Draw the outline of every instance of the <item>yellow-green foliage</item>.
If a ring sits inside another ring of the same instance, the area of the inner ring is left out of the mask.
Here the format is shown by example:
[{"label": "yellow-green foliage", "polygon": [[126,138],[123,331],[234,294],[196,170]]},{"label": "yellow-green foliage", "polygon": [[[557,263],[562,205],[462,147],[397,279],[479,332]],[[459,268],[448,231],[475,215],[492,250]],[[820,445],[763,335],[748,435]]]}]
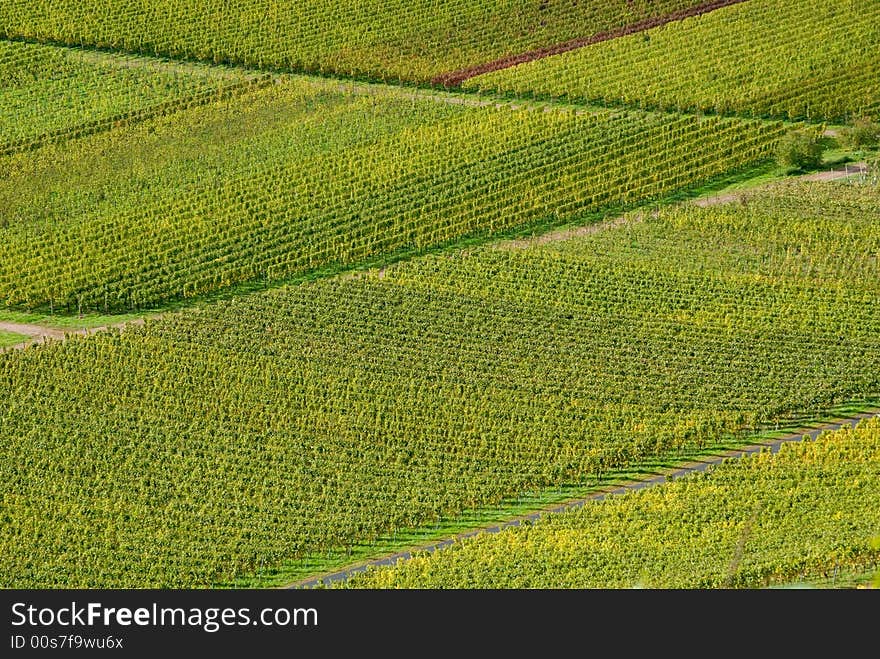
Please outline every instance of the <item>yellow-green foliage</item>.
[{"label": "yellow-green foliage", "polygon": [[[587,483],[657,454],[708,447],[736,429],[880,392],[880,290],[875,257],[880,246],[877,187],[812,184],[784,188],[740,206],[663,210],[659,216],[559,243],[482,248],[411,260],[380,272],[321,280],[176,314],[121,333],[103,333],[0,357],[0,542],[0,585],[7,587],[205,586],[271,570],[312,553],[340,550],[407,527],[432,526],[439,518],[545,488]],[[724,549],[725,568],[756,502],[768,501],[755,521],[757,531],[779,503],[767,488],[725,502],[735,521],[707,527],[705,539]],[[832,493],[859,495],[876,510],[876,485],[858,473],[830,477],[822,506],[833,506]],[[698,506],[672,508],[697,537],[705,532]],[[632,585],[642,570],[616,583]],[[660,534],[644,550],[659,551]],[[748,559],[736,573],[751,575]]]},{"label": "yellow-green foliage", "polygon": [[0,41],[0,155],[34,148],[47,141],[61,141],[114,127],[132,121],[177,111],[186,107],[223,98],[266,82],[268,77],[253,72],[194,65],[174,65],[148,59],[92,53],[66,48]]},{"label": "yellow-green foliage", "polygon": [[816,440],[784,445],[778,454],[768,453],[727,461],[706,474],[689,475],[666,485],[619,496],[566,513],[544,516],[539,522],[463,541],[433,554],[421,554],[393,568],[379,569],[349,580],[348,587],[383,588],[754,588],[809,577],[834,575],[838,570],[880,564],[880,548],[872,539],[880,524],[880,418],[861,422],[855,430],[848,428],[822,435]]},{"label": "yellow-green foliage", "polygon": [[309,0],[293,2],[274,0],[139,0],[123,2],[116,0],[0,0],[0,36],[20,36],[77,45],[81,43],[125,51],[252,66],[361,75],[384,79],[425,80],[447,71],[610,29],[698,4],[703,0],[591,0],[585,3],[566,0]]},{"label": "yellow-green foliage", "polygon": [[683,109],[795,119],[841,121],[863,114],[880,112],[880,6],[877,2],[826,0],[795,2],[789,0],[753,0],[637,34],[473,78],[465,83],[466,88],[561,97],[573,100],[677,110]]},{"label": "yellow-green foliage", "polygon": [[476,106],[443,102],[390,88],[285,78],[252,94],[29,153],[0,158],[0,302],[14,307],[123,310],[216,292],[244,282],[271,282],[328,268],[338,269],[399,252],[421,251],[467,237],[484,237],[527,226],[574,221],[663,197],[770,158],[782,126],[753,122],[604,111],[579,114],[569,110]]}]

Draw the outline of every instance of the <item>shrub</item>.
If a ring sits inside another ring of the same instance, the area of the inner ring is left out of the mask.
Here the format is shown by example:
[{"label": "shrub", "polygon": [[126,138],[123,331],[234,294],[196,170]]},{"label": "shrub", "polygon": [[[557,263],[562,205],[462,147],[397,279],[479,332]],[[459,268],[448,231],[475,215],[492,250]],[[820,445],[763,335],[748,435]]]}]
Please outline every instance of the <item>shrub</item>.
[{"label": "shrub", "polygon": [[839,135],[839,139],[842,145],[852,148],[858,149],[877,146],[880,141],[880,123],[874,121],[869,117],[862,117],[853,121],[853,125],[841,130]]},{"label": "shrub", "polygon": [[788,132],[780,141],[777,148],[777,160],[781,165],[793,170],[803,170],[814,169],[820,166],[822,162],[823,148],[818,135],[813,131],[805,129],[795,129]]}]

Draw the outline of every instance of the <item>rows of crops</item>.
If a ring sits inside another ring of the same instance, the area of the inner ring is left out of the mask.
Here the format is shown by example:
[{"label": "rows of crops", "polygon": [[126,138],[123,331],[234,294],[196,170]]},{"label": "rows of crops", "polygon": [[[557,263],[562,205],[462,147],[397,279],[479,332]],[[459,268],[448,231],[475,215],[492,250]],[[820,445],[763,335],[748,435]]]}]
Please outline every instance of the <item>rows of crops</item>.
[{"label": "rows of crops", "polygon": [[566,98],[577,101],[674,110],[700,110],[718,113],[797,119],[845,121],[855,116],[880,113],[880,4],[873,2],[826,0],[793,2],[789,0],[751,0],[706,15],[677,22],[644,33],[610,41],[470,79],[464,88]]},{"label": "rows of crops", "polygon": [[[674,209],[591,236],[526,249],[486,247],[408,261],[381,272],[321,280],[168,316],[139,328],[82,337],[0,357],[0,501],[6,521],[0,528],[0,573],[3,586],[196,586],[225,583],[241,575],[264,574],[310,553],[347,547],[526,492],[568,483],[585,483],[653,454],[713,445],[726,431],[880,392],[880,289],[874,260],[878,247],[878,188],[824,185],[779,190],[772,200],[738,205],[739,226],[728,208]],[[809,272],[813,262],[826,274],[815,280]],[[697,260],[692,246],[699,242],[706,250]],[[832,202],[814,204],[820,190]]]},{"label": "rows of crops", "polygon": [[833,574],[836,569],[880,564],[880,549],[870,543],[880,525],[880,419],[873,418],[807,442],[784,445],[778,454],[765,453],[725,462],[707,474],[689,476],[663,486],[607,499],[566,513],[544,516],[539,522],[469,539],[433,554],[421,554],[393,568],[378,569],[352,578],[345,586],[367,588],[753,588],[802,579],[805,575]]},{"label": "rows of crops", "polygon": [[374,78],[426,81],[443,72],[633,23],[639,20],[700,4],[701,0],[605,0],[586,2],[563,0],[368,0],[355,3],[336,0],[307,0],[296,3],[282,3],[266,0],[235,0],[228,2],[193,0],[118,2],[114,0],[0,0],[0,36],[19,37],[221,63],[227,62],[255,67],[369,76]]},{"label": "rows of crops", "polygon": [[[643,240],[648,227],[643,225],[620,227],[619,232],[630,233],[634,248],[625,252],[626,260],[647,270],[664,271],[673,262],[679,271],[697,273],[740,271],[744,277],[753,277],[757,286],[770,279],[807,280],[831,290],[837,287],[876,293],[879,284],[877,256],[880,251],[880,196],[875,182],[858,185],[785,183],[766,187],[747,196],[745,209],[736,203],[718,205],[708,213],[697,207],[686,206],[652,219],[648,238],[650,249],[635,249]],[[612,267],[619,255],[615,247],[621,239],[617,231],[593,235],[594,257]],[[582,247],[577,241],[562,241],[551,246],[554,251],[579,253]],[[806,322],[810,320],[792,318],[787,322]],[[678,258],[681,253],[689,254],[687,259]]]},{"label": "rows of crops", "polygon": [[781,124],[606,111],[587,113],[542,108],[479,107],[430,101],[388,89],[356,86],[349,92],[334,84],[289,78],[247,96],[204,107],[34,153],[9,156],[0,163],[9,173],[0,179],[0,302],[14,307],[119,310],[212,293],[245,282],[271,282],[327,268],[340,268],[399,251],[419,251],[466,237],[485,236],[538,224],[557,224],[664,197],[767,159],[783,129]]},{"label": "rows of crops", "polygon": [[111,56],[64,48],[0,41],[0,155],[19,150],[29,150],[49,140],[61,141],[133,121],[220,99],[268,82],[268,76],[218,67],[196,66],[174,66],[137,58]]}]

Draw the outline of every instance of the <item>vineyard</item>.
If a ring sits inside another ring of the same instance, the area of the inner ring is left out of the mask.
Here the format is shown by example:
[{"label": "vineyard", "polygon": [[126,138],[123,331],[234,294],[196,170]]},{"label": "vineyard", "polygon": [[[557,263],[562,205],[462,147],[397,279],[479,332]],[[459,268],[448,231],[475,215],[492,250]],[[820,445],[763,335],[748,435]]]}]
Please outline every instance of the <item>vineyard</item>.
[{"label": "vineyard", "polygon": [[0,0],[0,38],[19,38],[202,61],[242,65],[255,68],[364,77],[379,80],[425,82],[438,74],[519,52],[618,27],[700,4],[700,0],[603,0],[587,2],[564,0],[441,0],[370,0],[354,3],[335,0],[307,0],[297,3],[281,3],[264,0],[235,0],[227,2],[192,0],[143,0],[121,3],[111,0]]},{"label": "vineyard", "polygon": [[880,564],[880,550],[870,542],[880,525],[880,420],[875,418],[851,428],[824,434],[814,441],[785,444],[777,455],[768,452],[722,463],[709,474],[695,474],[655,488],[612,498],[565,513],[546,516],[538,522],[467,540],[433,554],[416,556],[393,569],[381,569],[348,580],[347,588],[756,588],[796,581],[815,575],[830,577],[843,568],[876,569]]},{"label": "vineyard", "polygon": [[248,282],[271,283],[323,270],[352,266],[397,253],[419,252],[466,238],[484,238],[513,230],[581,221],[695,188],[725,174],[766,162],[784,129],[781,124],[601,110],[585,113],[539,106],[518,108],[443,103],[386,89],[286,78],[247,95],[44,149],[0,158],[0,167],[10,173],[0,179],[0,301],[12,308],[122,311],[215,293]]},{"label": "vineyard", "polygon": [[465,89],[567,99],[571,101],[678,111],[695,111],[797,120],[845,122],[862,115],[880,115],[880,4],[873,2],[751,0],[698,17],[690,18],[646,32],[608,41],[473,78],[464,82]]},{"label": "vineyard", "polygon": [[0,0],[0,589],[311,587],[386,562],[349,580],[342,588],[611,588],[738,589],[863,579],[880,565],[880,419],[814,438],[832,417],[853,423],[880,411],[880,3],[875,0],[387,0],[279,2],[275,0]]},{"label": "vineyard", "polygon": [[178,67],[142,62],[135,58],[106,57],[74,50],[0,41],[0,155],[33,149],[50,141],[62,141],[116,127],[123,124],[177,111],[190,106],[212,102],[247,90],[267,81],[267,76],[212,67],[192,66],[183,71]]},{"label": "vineyard", "polygon": [[779,188],[736,207],[671,207],[590,236],[528,248],[487,246],[411,260],[380,271],[314,281],[174,314],[139,328],[80,337],[0,357],[2,509],[9,511],[0,538],[1,573],[6,587],[111,586],[213,586],[252,574],[270,584],[279,567],[313,555],[369,543],[382,534],[422,526],[529,491],[595,480],[648,457],[714,445],[739,430],[801,413],[817,413],[840,401],[875,400],[880,388],[880,287],[876,276],[878,188],[866,185],[813,184]]}]

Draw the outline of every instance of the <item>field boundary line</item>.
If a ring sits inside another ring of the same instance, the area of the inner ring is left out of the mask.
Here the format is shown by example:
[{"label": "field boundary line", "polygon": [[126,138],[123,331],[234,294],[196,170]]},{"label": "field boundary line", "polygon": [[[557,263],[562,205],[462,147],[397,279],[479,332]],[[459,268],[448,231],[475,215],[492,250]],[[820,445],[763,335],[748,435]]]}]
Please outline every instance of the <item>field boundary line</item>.
[{"label": "field boundary line", "polygon": [[152,119],[169,116],[194,108],[208,105],[244,95],[271,85],[275,79],[269,73],[224,86],[219,89],[209,89],[193,93],[176,100],[164,101],[148,107],[132,110],[104,118],[90,121],[68,128],[52,130],[30,138],[23,138],[0,145],[0,157],[36,150],[50,144],[62,144],[73,140],[95,135],[121,127],[132,126]]},{"label": "field boundary line", "polygon": [[[492,248],[504,250],[523,249],[595,234],[602,231],[611,230],[644,221],[650,206],[644,206],[629,213],[592,224],[568,226],[554,229],[542,234],[520,238],[504,239],[491,244]],[[766,182],[740,191],[723,192],[680,201],[676,205],[694,205],[702,207],[712,206],[737,202],[745,197],[790,181],[811,181],[828,182],[841,180],[866,174],[869,170],[865,162],[839,164],[830,169]],[[659,210],[650,210],[650,216],[656,219],[659,215]]]},{"label": "field boundary line", "polygon": [[702,207],[724,204],[739,201],[749,195],[784,183],[788,181],[804,181],[829,182],[843,180],[855,176],[865,175],[869,170],[867,163],[863,162],[837,164],[830,169],[804,174],[788,179],[773,180],[757,186],[737,191],[699,197],[683,202]]},{"label": "field boundary line", "polygon": [[805,426],[781,437],[756,441],[740,448],[725,450],[704,458],[686,460],[675,468],[667,469],[665,473],[656,473],[643,479],[632,480],[619,484],[600,487],[590,496],[574,499],[547,507],[525,515],[520,515],[498,524],[457,534],[453,536],[379,558],[354,564],[345,568],[299,581],[282,588],[289,589],[305,589],[324,586],[343,581],[372,567],[393,566],[400,560],[407,560],[417,553],[432,552],[451,546],[462,540],[485,533],[497,533],[509,528],[537,521],[545,515],[559,513],[579,508],[589,503],[600,501],[612,496],[625,494],[668,482],[678,478],[699,472],[706,472],[712,467],[732,459],[737,459],[763,451],[778,452],[783,444],[809,439],[813,440],[823,433],[840,429],[846,426],[853,428],[862,420],[880,416],[880,409],[874,409],[834,421],[822,423],[814,427]]},{"label": "field boundary line", "polygon": [[671,12],[665,15],[644,19],[616,29],[598,32],[586,37],[582,37],[521,53],[507,56],[489,62],[460,69],[436,76],[431,80],[432,84],[447,87],[458,87],[462,82],[479,75],[508,68],[547,57],[560,54],[598,43],[641,32],[673,22],[696,16],[702,15],[721,8],[741,3],[747,0],[710,0],[699,5]]},{"label": "field boundary line", "polygon": [[[560,227],[537,235],[515,238],[505,238],[489,243],[490,248],[504,250],[521,249],[568,240],[645,221],[645,213],[656,219],[659,211],[644,205],[628,213],[591,224]],[[152,314],[139,318],[87,328],[62,328],[36,323],[23,323],[0,321],[0,330],[29,336],[32,340],[0,348],[0,353],[42,343],[49,339],[63,341],[69,334],[84,335],[112,328],[123,328],[128,325],[143,325],[146,318],[155,318],[174,311],[170,309],[158,314]],[[788,180],[823,181],[835,181],[865,174],[868,170],[866,162],[839,164],[832,169],[769,182],[739,191],[693,198],[680,201],[676,205],[689,204],[701,206],[710,206],[736,202],[747,195],[784,183]],[[365,271],[358,270],[339,273],[331,276],[346,279],[362,276]],[[380,278],[384,277],[385,271],[397,264],[391,263],[366,270],[378,272]]]}]

